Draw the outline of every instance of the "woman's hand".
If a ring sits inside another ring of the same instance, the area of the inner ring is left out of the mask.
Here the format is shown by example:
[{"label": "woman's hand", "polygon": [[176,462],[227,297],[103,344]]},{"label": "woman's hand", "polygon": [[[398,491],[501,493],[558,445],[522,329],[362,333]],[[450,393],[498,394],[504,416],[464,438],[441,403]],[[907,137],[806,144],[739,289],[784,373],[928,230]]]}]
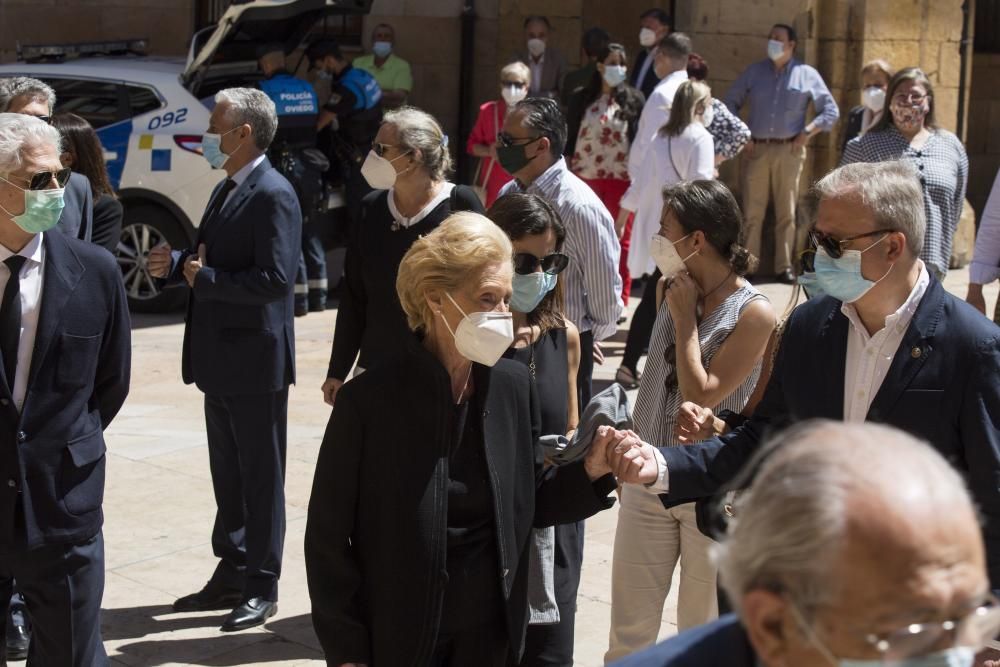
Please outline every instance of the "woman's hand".
[{"label": "woman's hand", "polygon": [[685,401],[678,410],[676,427],[675,431],[678,441],[685,444],[704,441],[718,434],[715,427],[715,416],[710,408],[699,406],[691,401]]},{"label": "woman's hand", "polygon": [[671,314],[675,322],[691,321],[695,320],[700,292],[697,284],[687,272],[682,272],[673,277],[666,289],[666,301]]},{"label": "woman's hand", "polygon": [[344,383],[343,381],[335,378],[328,378],[323,384],[321,388],[325,402],[332,407],[335,405],[336,396]]}]

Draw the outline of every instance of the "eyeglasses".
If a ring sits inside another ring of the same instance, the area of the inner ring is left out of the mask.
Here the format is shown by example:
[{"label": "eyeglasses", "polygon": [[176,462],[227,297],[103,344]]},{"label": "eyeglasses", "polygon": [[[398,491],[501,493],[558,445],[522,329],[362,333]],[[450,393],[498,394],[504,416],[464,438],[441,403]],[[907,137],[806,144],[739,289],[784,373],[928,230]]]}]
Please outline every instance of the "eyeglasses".
[{"label": "eyeglasses", "polygon": [[373,141],[372,144],[372,149],[378,157],[383,157],[387,149],[397,147],[394,145],[386,144]]},{"label": "eyeglasses", "polygon": [[526,87],[526,83],[519,81],[515,81],[505,80],[501,82],[502,87],[513,87],[520,90]]},{"label": "eyeglasses", "polygon": [[814,229],[810,231],[809,238],[813,249],[823,248],[831,258],[836,259],[842,256],[844,251],[844,246],[855,240],[880,234],[886,234],[894,232],[898,230],[884,228],[860,234],[839,240]]},{"label": "eyeglasses", "polygon": [[[517,145],[525,146],[542,138],[541,135],[533,137],[513,137],[506,132],[502,132],[497,135],[497,140],[500,147],[509,147]],[[514,142],[525,142],[520,144]]]},{"label": "eyeglasses", "polygon": [[898,660],[923,655],[940,647],[951,646],[966,646],[979,649],[1000,632],[1000,600],[989,594],[984,603],[962,618],[939,622],[912,624],[890,633],[879,635],[871,634],[866,637],[866,641],[881,655],[884,661]]},{"label": "eyeglasses", "polygon": [[51,125],[52,116],[48,115],[39,115],[27,114],[44,122],[47,124]]},{"label": "eyeglasses", "polygon": [[920,93],[910,93],[908,96],[900,93],[893,97],[893,102],[900,104],[920,104],[929,97],[929,95]]},{"label": "eyeglasses", "polygon": [[54,172],[52,171],[43,171],[35,173],[30,179],[12,174],[8,174],[8,176],[13,176],[18,179],[29,184],[27,190],[43,190],[47,189],[54,179],[60,188],[64,187],[68,181],[73,170],[67,167]]},{"label": "eyeglasses", "polygon": [[554,253],[541,258],[529,253],[516,253],[513,258],[514,268],[515,272],[521,275],[529,275],[537,270],[538,266],[541,265],[542,271],[551,275],[557,275],[563,271],[568,265],[569,261],[569,256],[561,253]]}]

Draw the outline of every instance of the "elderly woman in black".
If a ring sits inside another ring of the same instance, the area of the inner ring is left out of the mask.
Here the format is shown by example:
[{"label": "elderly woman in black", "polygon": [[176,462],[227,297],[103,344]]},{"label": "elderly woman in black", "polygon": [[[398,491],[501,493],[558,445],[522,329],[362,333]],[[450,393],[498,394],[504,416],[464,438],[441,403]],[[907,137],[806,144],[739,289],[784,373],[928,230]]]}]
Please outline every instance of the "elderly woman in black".
[{"label": "elderly woman in black", "polygon": [[305,548],[313,622],[329,665],[368,665],[501,666],[521,655],[527,618],[527,559],[532,527],[582,519],[610,506],[608,495],[615,485],[605,454],[611,442],[602,432],[583,461],[541,474],[536,453],[540,411],[527,367],[517,361],[499,359],[514,340],[508,304],[512,291],[512,245],[501,229],[479,214],[457,213],[413,244],[400,265],[396,288],[409,325],[416,333],[405,356],[370,369],[342,388],[321,447],[310,501]]}]

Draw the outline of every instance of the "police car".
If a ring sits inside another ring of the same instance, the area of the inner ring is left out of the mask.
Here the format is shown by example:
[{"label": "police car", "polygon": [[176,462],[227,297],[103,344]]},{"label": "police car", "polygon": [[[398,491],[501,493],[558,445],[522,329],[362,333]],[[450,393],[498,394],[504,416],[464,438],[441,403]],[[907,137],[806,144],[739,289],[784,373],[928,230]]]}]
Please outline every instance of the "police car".
[{"label": "police car", "polygon": [[[103,146],[110,179],[125,209],[123,234],[117,250],[131,307],[136,311],[161,312],[175,308],[185,298],[182,290],[161,290],[146,269],[147,251],[164,241],[175,247],[189,246],[213,188],[225,175],[222,170],[212,170],[200,153],[201,135],[207,128],[215,93],[229,86],[255,86],[261,77],[256,64],[256,48],[263,42],[281,42],[289,54],[300,48],[309,32],[324,19],[358,16],[368,13],[372,0],[257,0],[231,6],[216,25],[194,34],[186,60],[135,55],[144,51],[143,39],[72,45],[46,45],[20,48],[18,64],[0,65],[0,77],[31,76],[52,85],[57,97],[56,112],[72,112],[85,118],[95,128]],[[342,192],[331,196],[331,207],[343,207]],[[340,18],[344,26],[350,19]]]}]

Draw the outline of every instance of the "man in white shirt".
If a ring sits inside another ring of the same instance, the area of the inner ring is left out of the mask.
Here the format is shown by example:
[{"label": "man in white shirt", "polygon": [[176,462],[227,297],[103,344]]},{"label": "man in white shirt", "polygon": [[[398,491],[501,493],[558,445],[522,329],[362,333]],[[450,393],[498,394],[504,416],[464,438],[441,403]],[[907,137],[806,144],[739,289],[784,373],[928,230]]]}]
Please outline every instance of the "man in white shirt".
[{"label": "man in white shirt", "polygon": [[675,94],[682,83],[688,79],[687,70],[688,58],[692,51],[692,41],[685,33],[671,33],[661,40],[656,49],[653,66],[660,81],[647,101],[641,114],[635,140],[630,149],[628,160],[628,170],[632,180],[636,180],[643,163],[647,149],[658,131],[667,123]]},{"label": "man in white shirt", "polygon": [[887,423],[928,441],[965,476],[984,518],[984,535],[993,590],[1000,588],[1000,446],[1000,329],[963,301],[946,292],[921,261],[925,220],[919,182],[911,168],[900,162],[846,165],[823,178],[814,188],[819,203],[812,238],[817,246],[814,285],[827,294],[799,306],[787,320],[766,392],[750,419],[730,433],[695,445],[654,447],[623,440],[614,456],[619,481],[645,483],[669,505],[709,498],[730,482],[758,448],[766,434],[785,424],[814,418]]}]

